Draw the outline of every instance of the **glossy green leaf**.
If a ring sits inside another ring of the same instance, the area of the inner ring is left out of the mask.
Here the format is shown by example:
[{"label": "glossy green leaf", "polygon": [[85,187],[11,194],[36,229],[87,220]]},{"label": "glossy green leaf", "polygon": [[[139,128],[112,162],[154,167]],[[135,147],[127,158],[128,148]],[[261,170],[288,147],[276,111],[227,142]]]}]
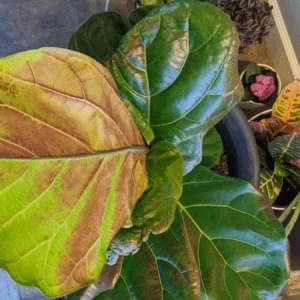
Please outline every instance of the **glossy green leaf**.
[{"label": "glossy green leaf", "polygon": [[128,255],[137,251],[143,240],[147,240],[150,233],[156,234],[160,234],[168,230],[173,223],[178,202],[182,193],[183,167],[183,163],[181,155],[174,145],[165,142],[160,142],[153,145],[147,159],[147,169],[149,181],[148,188],[136,205],[131,220],[133,228],[121,230],[113,240],[110,248],[112,252],[109,253],[109,261],[114,262],[118,255]]},{"label": "glossy green leaf", "polygon": [[55,297],[71,292],[97,280],[106,261],[106,252],[112,239],[129,218],[136,203],[147,187],[146,160],[147,151],[142,138],[128,110],[117,94],[110,74],[100,64],[86,56],[69,50],[50,48],[44,48],[21,53],[0,59],[0,241],[0,267],[8,271],[17,282],[26,285],[39,287],[45,294]]},{"label": "glossy green leaf", "polygon": [[274,202],[277,198],[279,195],[283,185],[283,177],[281,176],[276,175],[276,173],[266,169],[261,171],[260,176],[259,190],[269,199],[270,203],[274,203]]},{"label": "glossy green leaf", "polygon": [[149,181],[147,190],[138,202],[134,210],[132,217],[133,224],[138,227],[145,226],[150,229],[146,230],[155,234],[160,234],[168,230],[173,222],[178,201],[180,198],[182,193],[183,169],[183,164],[181,156],[177,149],[172,145],[166,142],[160,142],[152,146],[151,150],[147,158],[147,169]]},{"label": "glossy green leaf", "polygon": [[[207,131],[212,127],[241,100],[242,90],[237,69],[238,37],[234,26],[229,17],[219,9],[207,3],[188,1],[182,1],[155,8],[142,20],[138,23],[125,35],[117,52],[111,59],[110,68],[117,83],[122,98],[127,101],[131,101],[143,114],[153,128],[156,138],[166,140],[185,149],[184,143],[198,147]],[[184,169],[189,172],[195,165],[190,165]],[[193,140],[197,136],[197,143]]]},{"label": "glossy green leaf", "polygon": [[211,168],[218,164],[220,160],[221,156],[223,152],[223,145],[222,140],[220,136],[215,128],[211,128],[205,136],[203,142],[203,153],[202,158],[201,165]]},{"label": "glossy green leaf", "polygon": [[201,279],[201,299],[210,300],[220,299],[224,300],[241,299],[245,300],[270,299],[276,299],[286,282],[288,276],[286,256],[287,252],[287,242],[283,228],[263,200],[261,195],[249,184],[238,179],[218,175],[199,165],[192,173],[185,177],[183,193],[180,203],[180,208],[183,215],[198,263]]},{"label": "glossy green leaf", "polygon": [[174,299],[179,299],[198,300],[200,292],[200,279],[196,261],[193,254],[186,229],[180,214],[178,213],[174,223],[170,229],[166,233],[156,236],[152,236],[147,243],[143,245],[141,249],[136,255],[125,258],[121,277],[113,291],[105,293],[97,298],[97,300],[151,300]]},{"label": "glossy green leaf", "polygon": [[102,12],[91,17],[87,22],[83,23],[80,27],[72,36],[69,44],[69,48],[85,54],[95,59],[99,62],[104,64],[109,61],[118,48],[122,38],[131,26],[126,17],[120,16],[119,14],[112,12]]},{"label": "glossy green leaf", "polygon": [[288,161],[286,162],[300,159],[300,132],[295,132],[295,133],[288,135],[279,136],[271,143],[268,146],[269,151],[274,159],[277,158],[281,160]]}]

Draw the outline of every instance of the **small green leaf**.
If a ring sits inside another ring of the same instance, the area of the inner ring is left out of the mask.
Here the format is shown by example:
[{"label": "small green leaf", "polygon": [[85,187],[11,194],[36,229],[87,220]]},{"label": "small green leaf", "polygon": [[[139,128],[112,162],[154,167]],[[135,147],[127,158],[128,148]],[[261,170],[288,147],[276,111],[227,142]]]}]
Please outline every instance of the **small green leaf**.
[{"label": "small green leaf", "polygon": [[176,147],[166,142],[160,142],[153,145],[147,160],[147,169],[149,181],[147,190],[138,202],[134,210],[132,217],[133,224],[138,227],[145,226],[150,229],[146,230],[155,234],[160,234],[168,230],[173,222],[178,201],[182,195],[183,165],[181,156]]},{"label": "small green leaf", "polygon": [[275,199],[276,200],[280,193],[283,185],[283,178],[282,176],[278,176],[277,173],[266,169],[265,169],[261,171],[259,188],[262,193],[269,199],[270,203],[274,203]]},{"label": "small green leaf", "polygon": [[256,64],[251,64],[247,66],[244,79],[246,84],[249,84],[250,82],[250,78],[253,76],[261,74],[262,72],[261,68]]},{"label": "small green leaf", "polygon": [[220,136],[215,128],[211,128],[205,136],[203,142],[203,153],[202,158],[201,165],[211,168],[218,164],[220,160],[221,156],[223,152],[223,145],[222,140]]},{"label": "small green leaf", "polygon": [[273,142],[268,145],[268,147],[269,151],[274,159],[278,158],[279,159],[287,162],[300,159],[300,132],[296,132],[290,135],[285,135],[277,137]]},{"label": "small green leaf", "polygon": [[119,255],[128,255],[137,251],[143,240],[147,240],[150,233],[156,234],[160,234],[168,230],[174,220],[177,204],[182,192],[183,168],[183,163],[180,152],[173,145],[166,142],[160,142],[153,145],[147,159],[147,169],[149,181],[148,188],[136,205],[131,220],[133,228],[124,229],[119,232],[112,242],[110,248],[111,252],[107,253],[112,264]]},{"label": "small green leaf", "polygon": [[69,47],[71,49],[83,53],[92,57],[102,64],[106,64],[111,58],[119,46],[121,39],[131,26],[126,17],[120,16],[119,14],[112,12],[102,12],[91,17],[88,21],[81,25],[79,29],[73,34],[70,40]]},{"label": "small green leaf", "polygon": [[262,200],[262,196],[249,184],[240,180],[215,174],[202,166],[198,166],[192,173],[185,177],[183,193],[180,203],[180,208],[183,215],[198,264],[201,278],[201,299],[206,300],[220,299],[224,300],[241,299],[253,300],[262,299],[276,299],[284,286],[288,277],[286,256],[287,252],[287,242],[283,228],[270,209]]}]

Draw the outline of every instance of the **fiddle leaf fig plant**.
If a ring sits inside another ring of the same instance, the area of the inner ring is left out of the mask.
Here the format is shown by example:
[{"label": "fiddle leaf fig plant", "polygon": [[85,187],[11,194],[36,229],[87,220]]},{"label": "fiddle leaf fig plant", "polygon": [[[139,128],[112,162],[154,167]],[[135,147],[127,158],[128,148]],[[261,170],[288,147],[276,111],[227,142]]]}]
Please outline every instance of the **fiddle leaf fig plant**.
[{"label": "fiddle leaf fig plant", "polygon": [[[237,68],[237,52],[239,45],[236,31],[228,16],[211,4],[189,1],[181,1],[161,6],[150,7],[127,20],[108,13],[101,14],[82,26],[72,37],[70,46],[100,61],[74,51],[52,48],[44,48],[21,53],[0,59],[0,241],[0,267],[8,271],[18,283],[39,288],[49,297],[67,296],[72,300],[119,300],[204,299],[208,300],[275,299],[287,281],[286,240],[283,228],[269,210],[261,195],[249,184],[238,179],[220,176],[200,164],[202,147],[205,151],[203,165],[211,167],[217,163],[222,148],[219,137],[212,127],[243,98]],[[101,33],[106,24],[105,33],[114,32],[109,41],[101,46]],[[218,147],[211,147],[214,140]]]},{"label": "fiddle leaf fig plant", "polygon": [[[122,99],[133,103],[141,112],[154,131],[155,138],[168,141],[176,146],[181,150],[185,163],[185,173],[190,172],[201,160],[202,141],[207,131],[222,119],[224,115],[236,105],[242,96],[242,88],[236,66],[233,62],[236,58],[238,49],[238,35],[229,17],[220,10],[207,3],[183,1],[149,9],[147,16],[135,25],[123,38],[118,49],[108,64],[116,82]],[[88,54],[82,46],[82,40],[80,34],[75,33],[71,39],[77,40],[77,48],[71,42],[71,48]],[[97,26],[101,27],[101,21],[94,24],[94,32]],[[90,27],[89,23],[85,23],[82,28]],[[162,105],[168,108],[162,110]],[[222,40],[222,47],[218,46]]]}]

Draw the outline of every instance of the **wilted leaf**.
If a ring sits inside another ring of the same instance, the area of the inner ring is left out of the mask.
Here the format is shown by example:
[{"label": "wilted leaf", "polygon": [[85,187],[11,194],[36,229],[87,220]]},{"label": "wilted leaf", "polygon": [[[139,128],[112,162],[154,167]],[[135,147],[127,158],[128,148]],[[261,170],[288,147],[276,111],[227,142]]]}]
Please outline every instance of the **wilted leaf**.
[{"label": "wilted leaf", "polygon": [[226,300],[239,299],[275,299],[283,287],[288,277],[286,259],[287,243],[283,228],[267,206],[262,200],[262,196],[249,184],[240,180],[215,174],[204,167],[198,166],[192,173],[185,177],[183,193],[180,206],[199,267],[201,279],[201,299],[209,300],[218,299]]},{"label": "wilted leaf", "polygon": [[300,125],[300,80],[295,80],[290,84],[282,90],[279,96],[275,102],[272,109],[272,115],[278,118],[287,123],[291,124]]},{"label": "wilted leaf", "polygon": [[70,49],[86,54],[92,57],[103,64],[107,63],[118,48],[121,40],[124,35],[129,29],[131,26],[127,18],[113,12],[101,12],[91,17],[88,21],[81,25],[79,29],[72,35],[69,45]]},{"label": "wilted leaf", "polygon": [[59,296],[73,291],[98,279],[106,260],[106,251],[113,237],[130,217],[137,200],[147,187],[147,179],[145,163],[146,152],[142,138],[123,102],[119,99],[111,76],[102,66],[92,59],[78,53],[61,49],[45,48],[26,52],[0,59],[0,207],[0,266],[9,271],[16,281],[23,284],[38,287],[49,296]]},{"label": "wilted leaf", "polygon": [[211,168],[218,164],[220,160],[221,156],[223,152],[223,147],[222,140],[220,136],[215,128],[211,128],[205,136],[203,142],[203,154],[202,158],[201,165]]},{"label": "wilted leaf", "polygon": [[70,295],[68,295],[67,299],[70,300],[90,300],[94,299],[99,295],[107,291],[111,291],[115,286],[120,277],[123,265],[123,258],[119,258],[118,262],[113,266],[105,265],[102,272],[101,276],[98,282],[89,286],[89,287],[83,290],[82,290]]},{"label": "wilted leaf", "polygon": [[141,250],[136,255],[125,258],[121,277],[114,290],[99,296],[96,300],[151,300],[174,299],[179,299],[198,300],[200,291],[200,280],[196,261],[193,255],[187,232],[184,224],[181,215],[177,214],[175,221],[171,228],[166,233],[156,236],[152,236],[148,242],[142,246]]},{"label": "wilted leaf", "polygon": [[265,169],[261,171],[260,176],[260,181],[259,188],[262,193],[269,199],[270,203],[272,203],[276,200],[279,195],[283,185],[283,177],[277,175],[273,172]]},{"label": "wilted leaf", "polygon": [[183,168],[183,163],[181,155],[175,146],[166,142],[160,142],[153,145],[147,159],[147,169],[149,180],[149,184],[147,190],[140,199],[135,208],[132,217],[132,228],[121,230],[113,240],[110,248],[113,253],[109,253],[109,261],[114,262],[118,255],[128,255],[136,252],[141,245],[142,241],[148,239],[150,233],[160,234],[168,230],[173,223],[178,202],[182,192]]},{"label": "wilted leaf", "polygon": [[278,158],[279,159],[287,162],[300,159],[300,132],[296,132],[292,134],[280,136],[277,138],[271,143],[268,146],[269,151],[274,159]]},{"label": "wilted leaf", "polygon": [[[153,129],[157,139],[163,139],[180,146],[180,149],[188,149],[183,145],[186,141],[190,146],[198,147],[207,131],[212,127],[241,100],[242,90],[237,70],[238,37],[234,26],[229,17],[217,8],[207,3],[182,1],[155,8],[142,20],[133,27],[124,37],[118,50],[110,62],[110,67],[118,86],[122,98],[133,103],[143,114]],[[185,168],[187,173],[201,160],[200,156],[195,163]],[[198,140],[194,143],[195,136]]]}]

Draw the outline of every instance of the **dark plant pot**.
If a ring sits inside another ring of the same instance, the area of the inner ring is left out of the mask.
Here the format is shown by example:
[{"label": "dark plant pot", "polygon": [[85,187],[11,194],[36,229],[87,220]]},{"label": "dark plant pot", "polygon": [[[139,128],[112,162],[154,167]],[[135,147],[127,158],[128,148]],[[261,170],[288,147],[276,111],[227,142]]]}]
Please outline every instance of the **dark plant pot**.
[{"label": "dark plant pot", "polygon": [[230,176],[237,177],[252,183],[253,186],[257,187],[259,183],[260,166],[256,143],[254,136],[248,125],[246,117],[240,109],[236,108],[225,117],[216,127],[220,135],[221,135],[227,157]]}]

